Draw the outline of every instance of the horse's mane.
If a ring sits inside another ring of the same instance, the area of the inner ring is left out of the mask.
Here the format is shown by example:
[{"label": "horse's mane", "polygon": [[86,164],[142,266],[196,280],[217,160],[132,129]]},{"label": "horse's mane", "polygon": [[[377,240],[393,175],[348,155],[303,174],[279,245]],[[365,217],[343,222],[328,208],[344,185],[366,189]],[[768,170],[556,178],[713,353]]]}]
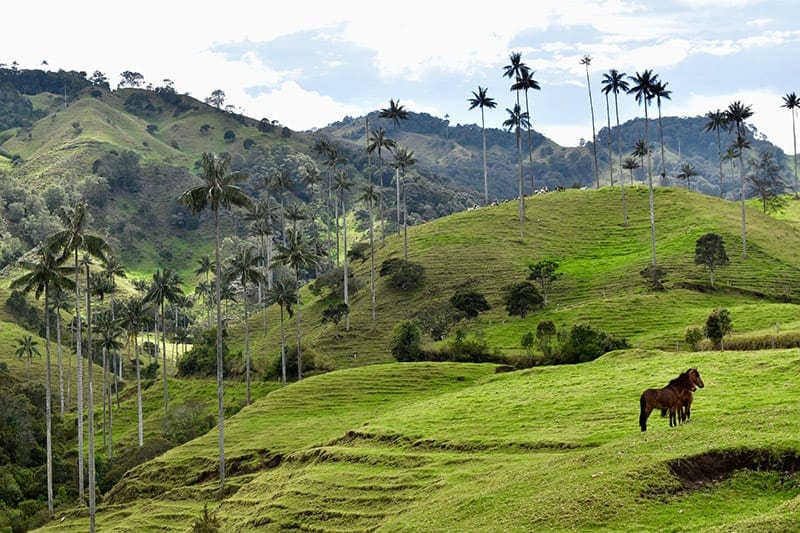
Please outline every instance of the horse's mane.
[{"label": "horse's mane", "polygon": [[667,386],[680,385],[689,388],[691,388],[692,383],[689,379],[689,373],[694,369],[689,369],[670,381]]}]

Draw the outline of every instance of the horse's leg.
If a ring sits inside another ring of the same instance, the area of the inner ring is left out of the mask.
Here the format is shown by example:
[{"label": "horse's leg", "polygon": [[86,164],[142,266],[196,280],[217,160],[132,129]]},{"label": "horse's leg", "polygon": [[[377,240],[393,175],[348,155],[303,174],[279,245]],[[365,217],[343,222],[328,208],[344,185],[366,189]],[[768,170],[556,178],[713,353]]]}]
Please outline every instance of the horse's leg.
[{"label": "horse's leg", "polygon": [[652,410],[652,408],[647,405],[644,394],[642,394],[640,398],[640,413],[639,422],[642,433],[647,430],[646,423],[649,416]]},{"label": "horse's leg", "polygon": [[[677,411],[675,403],[669,408],[669,419],[670,427],[674,427],[678,425],[677,420],[676,413]],[[677,407],[680,408],[679,404]]]}]

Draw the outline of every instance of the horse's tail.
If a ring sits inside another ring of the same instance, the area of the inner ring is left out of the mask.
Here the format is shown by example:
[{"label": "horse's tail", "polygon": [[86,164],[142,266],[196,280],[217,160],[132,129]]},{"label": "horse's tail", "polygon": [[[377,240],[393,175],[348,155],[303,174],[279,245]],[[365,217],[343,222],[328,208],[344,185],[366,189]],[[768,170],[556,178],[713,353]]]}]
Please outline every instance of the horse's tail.
[{"label": "horse's tail", "polygon": [[642,432],[646,431],[646,422],[649,414],[646,409],[646,402],[644,392],[640,398],[640,411],[639,424]]}]

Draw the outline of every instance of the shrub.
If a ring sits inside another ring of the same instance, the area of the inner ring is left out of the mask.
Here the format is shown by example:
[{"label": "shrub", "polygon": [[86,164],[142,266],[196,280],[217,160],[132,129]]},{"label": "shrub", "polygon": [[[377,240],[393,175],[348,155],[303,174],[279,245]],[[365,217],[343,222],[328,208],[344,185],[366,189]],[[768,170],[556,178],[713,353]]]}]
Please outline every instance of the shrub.
[{"label": "shrub", "polygon": [[406,291],[417,288],[422,282],[425,267],[421,264],[412,262],[397,258],[393,258],[383,262],[379,271],[380,277],[388,277],[390,286],[396,289]]},{"label": "shrub", "polygon": [[244,140],[243,145],[243,149],[247,150],[251,149],[256,144],[254,140],[252,139],[248,138]]},{"label": "shrub", "polygon": [[640,272],[640,274],[646,281],[650,290],[665,290],[664,283],[666,275],[666,270],[660,266],[654,265],[650,265]]},{"label": "shrub", "polygon": [[686,328],[684,336],[684,340],[691,349],[696,349],[699,343],[704,337],[703,330],[699,327],[691,326]]},{"label": "shrub", "polygon": [[217,533],[221,531],[221,523],[216,513],[208,511],[207,504],[204,504],[203,513],[194,520],[192,527],[192,533]]},{"label": "shrub", "polygon": [[531,283],[527,281],[523,281],[505,287],[503,300],[506,310],[510,316],[517,316],[524,318],[528,313],[542,305],[543,299],[538,289]]},{"label": "shrub", "polygon": [[483,294],[473,290],[459,290],[449,299],[452,306],[465,314],[469,318],[476,318],[480,312],[487,311],[491,308]]},{"label": "shrub", "polygon": [[722,349],[724,349],[723,340],[724,336],[731,332],[732,328],[732,323],[729,311],[723,308],[717,308],[710,313],[705,323],[704,332],[705,336]]},{"label": "shrub", "polygon": [[441,340],[448,334],[451,329],[461,318],[461,313],[447,301],[442,301],[433,303],[427,305],[419,311],[416,317],[420,327],[423,330],[435,341]]},{"label": "shrub", "polygon": [[562,341],[560,351],[556,358],[555,363],[575,363],[591,361],[610,351],[631,347],[626,339],[613,337],[586,324],[573,325]]},{"label": "shrub", "polygon": [[146,126],[146,130],[150,135],[155,134],[158,130],[159,129],[157,125],[155,124],[149,124]]},{"label": "shrub", "polygon": [[[216,328],[211,328],[202,332],[200,339],[194,343],[191,349],[178,360],[178,376],[182,377],[191,376],[207,377],[216,375],[217,369],[216,338]],[[227,336],[227,332],[223,329],[223,344],[222,348],[223,358],[223,375],[228,376],[231,371],[231,358],[225,340]]]},{"label": "shrub", "polygon": [[391,352],[398,361],[414,361],[418,359],[421,351],[421,341],[422,333],[418,325],[413,321],[407,320],[403,320],[396,325],[391,336]]},{"label": "shrub", "polygon": [[175,446],[185,443],[208,432],[215,424],[215,417],[210,411],[207,403],[194,399],[189,399],[183,403],[170,406],[168,414],[163,423],[163,433],[165,439]]},{"label": "shrub", "polygon": [[227,142],[232,142],[236,139],[235,133],[231,130],[226,130],[224,133],[223,139]]}]

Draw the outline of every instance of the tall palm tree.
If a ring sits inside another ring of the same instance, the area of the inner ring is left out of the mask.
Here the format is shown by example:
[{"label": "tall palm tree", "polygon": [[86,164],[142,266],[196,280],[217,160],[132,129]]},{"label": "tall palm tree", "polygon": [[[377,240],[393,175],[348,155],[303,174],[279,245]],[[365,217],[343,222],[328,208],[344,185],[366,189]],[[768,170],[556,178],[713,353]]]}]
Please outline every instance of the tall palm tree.
[{"label": "tall palm tree", "polygon": [[481,112],[483,151],[482,150],[483,158],[484,192],[484,205],[489,205],[488,194],[488,177],[487,154],[487,145],[485,125],[485,108],[494,109],[497,105],[494,99],[487,95],[488,88],[478,86],[478,90],[472,92],[473,98],[468,99],[470,110],[479,107]]},{"label": "tall palm tree", "polygon": [[277,265],[289,266],[294,270],[296,290],[296,314],[297,326],[296,330],[297,346],[298,381],[302,379],[302,325],[300,307],[300,274],[303,269],[312,268],[319,264],[320,258],[306,241],[301,233],[290,230],[288,234],[286,243],[279,245],[273,263]]},{"label": "tall palm tree", "polygon": [[795,178],[793,186],[795,199],[798,195],[798,175],[797,154],[796,127],[795,116],[799,107],[800,109],[800,99],[794,91],[783,96],[783,104],[780,106],[786,108],[791,112],[792,116],[793,145],[794,172]]},{"label": "tall palm tree", "polygon": [[129,349],[132,341],[135,364],[137,393],[138,446],[143,447],[143,420],[142,397],[140,362],[138,346],[138,337],[139,333],[143,328],[149,314],[148,303],[140,296],[134,296],[126,300],[121,308],[121,321],[127,332]]},{"label": "tall palm tree", "polygon": [[65,397],[69,399],[69,385],[71,381],[70,373],[66,374],[68,379],[65,396],[61,331],[61,311],[72,312],[72,306],[70,301],[66,292],[66,288],[54,286],[50,298],[51,312],[55,319],[56,326],[57,361],[59,380],[60,410],[61,418],[63,419],[66,407],[65,404]]},{"label": "tall palm tree", "polygon": [[372,183],[368,183],[363,189],[359,201],[366,203],[370,219],[370,260],[371,258],[370,273],[371,301],[372,309],[372,328],[376,329],[376,299],[375,276],[375,260],[374,237],[374,204],[379,198],[379,194]]},{"label": "tall palm tree", "polygon": [[249,284],[254,284],[258,285],[264,281],[264,276],[260,268],[263,259],[257,252],[255,246],[243,247],[236,255],[228,259],[225,274],[226,280],[230,282],[236,280],[242,285],[242,301],[244,312],[244,331],[246,375],[246,399],[247,405],[251,405],[251,366],[249,340],[248,293]]},{"label": "tall palm tree", "polygon": [[719,109],[717,109],[706,113],[707,122],[705,125],[705,132],[715,131],[717,139],[718,151],[719,177],[719,192],[720,198],[723,198],[723,172],[722,165],[723,157],[721,141],[721,130],[728,130],[729,126],[727,114],[723,111]]},{"label": "tall palm tree", "polygon": [[[625,78],[626,74],[615,69],[610,69],[609,72],[603,75],[602,86],[603,84],[602,92],[606,95],[607,107],[608,110],[608,97],[609,93],[613,93],[614,97],[617,132],[617,149],[619,157],[620,175],[620,185],[623,210],[623,217],[624,227],[628,226],[627,210],[624,186],[624,180],[622,176],[623,162],[621,128],[619,116],[618,94],[621,90],[627,92],[629,86]],[[609,126],[609,142],[611,146],[610,124]],[[613,171],[611,177],[613,186]]]},{"label": "tall palm tree", "polygon": [[166,302],[177,303],[183,295],[183,291],[180,286],[181,282],[179,275],[167,267],[162,270],[158,269],[153,274],[150,289],[145,297],[145,301],[153,303],[158,306],[159,312],[162,347],[162,369],[164,396],[164,408],[165,424],[168,418],[168,409],[169,399],[167,375],[166,342],[165,306]]},{"label": "tall palm tree", "polygon": [[644,104],[645,120],[645,131],[644,146],[646,150],[647,162],[647,168],[651,235],[652,265],[656,266],[657,259],[656,252],[655,218],[654,203],[654,198],[650,150],[648,108],[654,95],[654,90],[655,86],[658,82],[658,76],[649,69],[642,72],[637,72],[635,76],[628,77],[632,84],[628,90],[628,94],[633,94],[637,103]]},{"label": "tall palm tree", "polygon": [[589,67],[592,59],[590,55],[586,54],[581,58],[580,63],[585,66],[586,75],[590,106],[593,137],[592,135],[592,141],[594,161],[594,166],[596,181],[596,186],[599,190],[600,185],[599,182],[599,175],[598,160],[596,142],[596,132],[594,112],[589,73]]},{"label": "tall palm tree", "polygon": [[[349,306],[348,268],[347,239],[347,227],[346,222],[347,218],[347,214],[345,202],[345,193],[352,187],[353,183],[349,180],[346,172],[342,170],[337,175],[333,184],[334,190],[337,194],[343,217],[343,244],[345,253],[343,259],[343,287],[344,303]],[[345,316],[346,331],[349,331],[349,312]]]},{"label": "tall palm tree", "polygon": [[524,202],[523,179],[522,166],[521,143],[521,137],[520,130],[528,121],[527,113],[521,112],[520,105],[516,103],[513,109],[506,108],[506,112],[509,114],[509,118],[503,122],[503,126],[509,131],[516,131],[518,164],[518,183],[519,205],[520,241],[524,241]]},{"label": "tall palm tree", "polygon": [[630,178],[631,186],[633,186],[634,182],[634,178],[633,171],[638,168],[640,168],[640,164],[635,158],[631,157],[626,157],[622,164],[622,169],[629,170],[630,174]]},{"label": "tall palm tree", "polygon": [[662,99],[669,100],[672,92],[666,89],[668,82],[664,82],[659,79],[653,86],[652,93],[656,100],[658,113],[659,136],[660,136],[661,153],[662,173],[661,171],[662,182],[666,177],[666,169],[665,150],[662,123],[661,103]]},{"label": "tall palm tree", "polygon": [[377,151],[379,160],[379,181],[380,189],[378,190],[379,198],[379,213],[381,224],[381,242],[384,243],[385,233],[385,215],[383,198],[384,180],[382,153],[382,149],[393,150],[396,146],[396,142],[386,136],[386,132],[380,127],[372,131],[367,149],[368,154]]},{"label": "tall palm tree", "polygon": [[[530,70],[528,66],[523,62],[520,52],[512,52],[509,56],[509,64],[503,67],[503,76],[512,80],[510,90],[514,91],[516,95],[516,106],[520,108],[520,115],[521,113],[520,98],[521,82],[523,78],[529,76]],[[520,182],[522,183],[522,168],[521,141],[520,132],[517,130],[518,142]],[[520,185],[520,198],[524,198],[524,186]],[[523,126],[521,124],[516,124],[517,129]],[[505,110],[510,113],[508,109]]]},{"label": "tall palm tree", "polygon": [[24,335],[17,339],[17,345],[15,349],[15,354],[20,358],[27,358],[27,365],[26,378],[29,383],[31,379],[31,364],[33,356],[34,355],[41,357],[41,353],[38,348],[38,342],[30,335]]},{"label": "tall palm tree", "polygon": [[268,197],[251,205],[244,218],[250,222],[250,234],[256,236],[259,241],[259,255],[262,259],[261,265],[263,277],[258,286],[258,301],[262,308],[263,335],[267,335],[267,306],[263,305],[264,295],[264,289],[263,285],[266,281],[267,289],[271,288],[272,280],[272,272],[270,268],[273,244],[273,238],[277,221],[277,208]]},{"label": "tall palm tree", "polygon": [[399,99],[395,103],[394,99],[390,99],[389,106],[380,110],[379,117],[389,119],[394,123],[396,128],[400,129],[400,120],[408,120],[408,111],[406,110],[404,105],[401,105]]},{"label": "tall palm tree", "polygon": [[215,265],[216,327],[218,410],[219,458],[220,492],[224,488],[225,474],[224,439],[223,373],[221,290],[221,274],[219,213],[221,209],[229,209],[235,206],[248,207],[251,203],[245,192],[234,184],[246,177],[244,172],[230,172],[230,155],[217,155],[206,152],[202,154],[203,184],[189,189],[180,196],[179,201],[196,214],[208,208],[213,212],[215,235]]},{"label": "tall palm tree", "polygon": [[297,291],[294,280],[286,276],[282,276],[275,279],[272,287],[267,291],[265,301],[267,305],[277,304],[280,308],[280,331],[281,353],[281,372],[282,386],[286,386],[287,377],[286,344],[285,339],[284,316],[284,310],[288,313],[290,319],[293,315],[293,306]]},{"label": "tall palm tree", "polygon": [[328,193],[329,203],[333,204],[334,210],[335,234],[336,238],[335,261],[338,267],[341,255],[340,244],[339,217],[339,203],[331,199],[331,195],[333,188],[333,184],[337,174],[337,167],[346,163],[347,159],[342,155],[338,147],[334,144],[328,143],[325,155],[325,165],[330,169],[329,176],[329,182]]},{"label": "tall palm tree", "polygon": [[738,152],[738,156],[740,165],[740,194],[742,226],[742,239],[743,257],[747,258],[746,227],[745,183],[743,153],[745,149],[749,148],[749,143],[746,137],[746,131],[745,122],[754,114],[750,105],[745,105],[740,101],[735,101],[730,104],[726,110],[727,119],[736,126],[736,139],[734,144]]},{"label": "tall palm tree", "polygon": [[[75,332],[77,371],[77,404],[78,414],[77,418],[78,440],[78,470],[79,498],[80,502],[84,503],[83,448],[83,378],[80,298],[80,267],[78,254],[81,249],[93,256],[103,259],[110,251],[110,246],[102,237],[88,232],[89,216],[88,205],[83,202],[78,202],[71,209],[63,207],[56,212],[64,228],[48,237],[45,247],[54,251],[61,250],[58,262],[62,262],[72,254],[74,261],[75,314],[76,324]],[[94,494],[90,491],[90,527],[94,529]],[[90,465],[90,476],[93,471],[93,465]],[[89,361],[91,370],[91,359]]]},{"label": "tall palm tree", "polygon": [[[396,170],[396,178],[399,186],[401,179],[403,179],[407,170],[416,163],[414,152],[402,147],[398,147],[394,152],[394,160],[392,164]],[[408,259],[407,219],[406,191],[404,185],[403,190],[403,198],[402,202],[403,218],[404,250],[404,259]],[[399,210],[400,203],[397,205]]]},{"label": "tall palm tree", "polygon": [[680,172],[675,176],[679,179],[685,179],[686,181],[687,190],[691,190],[690,181],[691,177],[698,176],[699,174],[696,169],[692,164],[688,163],[684,163],[681,167]]},{"label": "tall palm tree", "polygon": [[[102,351],[102,359],[104,379],[103,390],[104,405],[103,410],[104,443],[106,443],[106,427],[108,427],[108,455],[109,459],[113,459],[113,408],[111,400],[111,394],[105,382],[105,375],[107,371],[107,363],[111,354],[122,348],[123,344],[120,339],[124,332],[120,319],[116,318],[111,310],[107,310],[100,313],[95,317],[96,327],[100,336],[97,343]],[[106,396],[108,396],[108,422],[106,422],[106,415],[105,411],[106,401]]]},{"label": "tall palm tree", "polygon": [[533,161],[533,148],[530,115],[528,92],[530,89],[537,90],[541,89],[539,82],[533,78],[534,71],[530,70],[523,70],[517,82],[512,85],[511,89],[516,91],[523,90],[525,94],[526,113],[528,114],[529,120],[526,128],[528,140],[528,146],[531,183],[531,192],[535,192],[535,183]]}]

